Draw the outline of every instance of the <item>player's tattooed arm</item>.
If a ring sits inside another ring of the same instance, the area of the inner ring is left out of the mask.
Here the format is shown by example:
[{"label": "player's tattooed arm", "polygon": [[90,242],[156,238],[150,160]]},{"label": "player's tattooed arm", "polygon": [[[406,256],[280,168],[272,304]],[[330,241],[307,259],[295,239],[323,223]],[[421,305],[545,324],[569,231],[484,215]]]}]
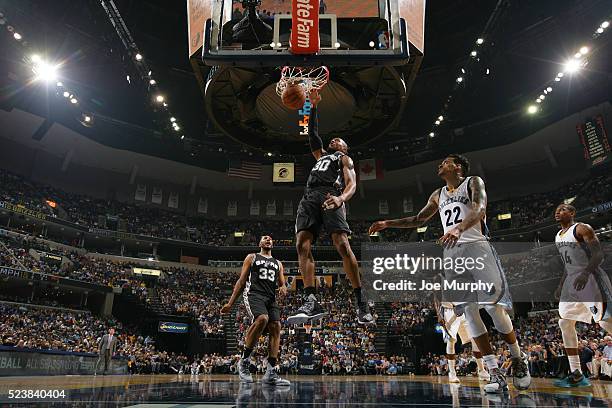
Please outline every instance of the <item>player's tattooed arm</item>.
[{"label": "player's tattooed arm", "polygon": [[235,303],[238,297],[243,291],[247,281],[248,280],[249,270],[255,258],[255,254],[251,253],[252,254],[247,255],[243,263],[239,279],[237,281],[233,289],[233,291],[229,301],[221,308],[221,313],[228,313]]},{"label": "player's tattooed arm", "polygon": [[388,228],[416,228],[426,223],[438,210],[438,198],[440,193],[440,189],[437,189],[431,194],[427,203],[416,216],[412,216],[398,219],[378,221],[372,224],[369,229],[369,235]]},{"label": "player's tattooed arm", "polygon": [[576,237],[587,245],[591,255],[588,264],[585,269],[574,281],[574,288],[577,290],[582,290],[586,285],[590,275],[596,271],[603,261],[603,253],[600,242],[591,226],[587,224],[578,223],[575,230],[576,232]]},{"label": "player's tattooed arm", "polygon": [[466,215],[461,223],[457,227],[461,233],[478,223],[486,216],[487,197],[484,182],[479,176],[472,176],[469,181],[469,186],[471,190],[471,211]]}]

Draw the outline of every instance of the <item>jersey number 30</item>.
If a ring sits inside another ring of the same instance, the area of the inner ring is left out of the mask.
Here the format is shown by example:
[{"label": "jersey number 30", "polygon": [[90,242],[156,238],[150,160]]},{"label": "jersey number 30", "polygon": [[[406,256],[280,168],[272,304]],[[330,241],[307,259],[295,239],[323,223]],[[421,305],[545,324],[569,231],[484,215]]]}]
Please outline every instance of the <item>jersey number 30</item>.
[{"label": "jersey number 30", "polygon": [[[446,226],[449,227],[460,223],[463,221],[460,217],[461,210],[459,206],[453,207],[455,208],[445,210],[444,214],[446,217]],[[452,217],[454,212],[454,220],[451,220]]]},{"label": "jersey number 30", "polygon": [[273,282],[275,281],[275,270],[271,269],[261,268],[259,270],[259,279],[261,280],[265,280],[265,279],[269,280]]},{"label": "jersey number 30", "polygon": [[326,171],[328,168],[331,162],[331,161],[327,159],[328,160],[322,160],[317,162],[314,167],[313,170],[318,171]]}]

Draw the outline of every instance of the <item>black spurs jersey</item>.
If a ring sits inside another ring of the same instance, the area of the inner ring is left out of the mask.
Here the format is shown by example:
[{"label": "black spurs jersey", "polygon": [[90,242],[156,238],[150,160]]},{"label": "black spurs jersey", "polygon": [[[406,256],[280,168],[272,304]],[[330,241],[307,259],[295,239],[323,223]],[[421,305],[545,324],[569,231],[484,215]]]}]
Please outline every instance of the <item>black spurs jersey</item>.
[{"label": "black spurs jersey", "polygon": [[247,282],[245,290],[249,293],[254,292],[262,294],[266,296],[275,297],[280,273],[280,262],[272,257],[266,257],[258,253],[257,253],[250,267],[249,274],[249,278]]},{"label": "black spurs jersey", "polygon": [[341,191],[345,188],[342,164],[342,158],[345,154],[337,151],[332,153],[327,153],[321,156],[311,171],[307,183],[307,189],[329,188]]}]

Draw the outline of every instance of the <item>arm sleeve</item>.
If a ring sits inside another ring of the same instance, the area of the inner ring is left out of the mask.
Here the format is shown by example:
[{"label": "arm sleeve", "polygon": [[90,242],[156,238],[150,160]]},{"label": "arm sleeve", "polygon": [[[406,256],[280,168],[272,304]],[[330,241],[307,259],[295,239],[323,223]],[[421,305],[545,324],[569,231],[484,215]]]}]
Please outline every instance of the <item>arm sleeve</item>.
[{"label": "arm sleeve", "polygon": [[319,136],[318,121],[318,112],[317,107],[313,107],[311,113],[309,121],[309,140],[311,151],[316,151],[322,149],[323,145],[321,137]]}]

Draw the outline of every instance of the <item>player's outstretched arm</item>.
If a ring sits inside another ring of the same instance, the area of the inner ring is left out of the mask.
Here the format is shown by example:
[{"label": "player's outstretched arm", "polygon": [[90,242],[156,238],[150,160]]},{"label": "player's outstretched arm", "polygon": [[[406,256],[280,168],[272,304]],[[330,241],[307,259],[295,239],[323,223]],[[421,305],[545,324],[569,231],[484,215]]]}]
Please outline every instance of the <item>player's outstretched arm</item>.
[{"label": "player's outstretched arm", "polygon": [[311,112],[309,120],[309,142],[312,154],[317,161],[326,152],[323,148],[323,143],[321,138],[319,134],[318,111],[317,105],[321,99],[320,95],[316,91],[312,91],[309,96],[312,106]]},{"label": "player's outstretched arm", "polygon": [[230,299],[221,309],[221,314],[229,313],[235,302],[238,297],[243,291],[245,286],[248,279],[249,271],[255,256],[255,254],[248,254],[243,262],[241,271],[240,276],[235,285]]},{"label": "player's outstretched arm", "polygon": [[438,200],[440,189],[437,189],[431,194],[427,203],[416,216],[412,216],[399,219],[377,221],[372,224],[369,229],[369,233],[370,235],[376,232],[389,228],[416,228],[426,223],[438,210]]}]

